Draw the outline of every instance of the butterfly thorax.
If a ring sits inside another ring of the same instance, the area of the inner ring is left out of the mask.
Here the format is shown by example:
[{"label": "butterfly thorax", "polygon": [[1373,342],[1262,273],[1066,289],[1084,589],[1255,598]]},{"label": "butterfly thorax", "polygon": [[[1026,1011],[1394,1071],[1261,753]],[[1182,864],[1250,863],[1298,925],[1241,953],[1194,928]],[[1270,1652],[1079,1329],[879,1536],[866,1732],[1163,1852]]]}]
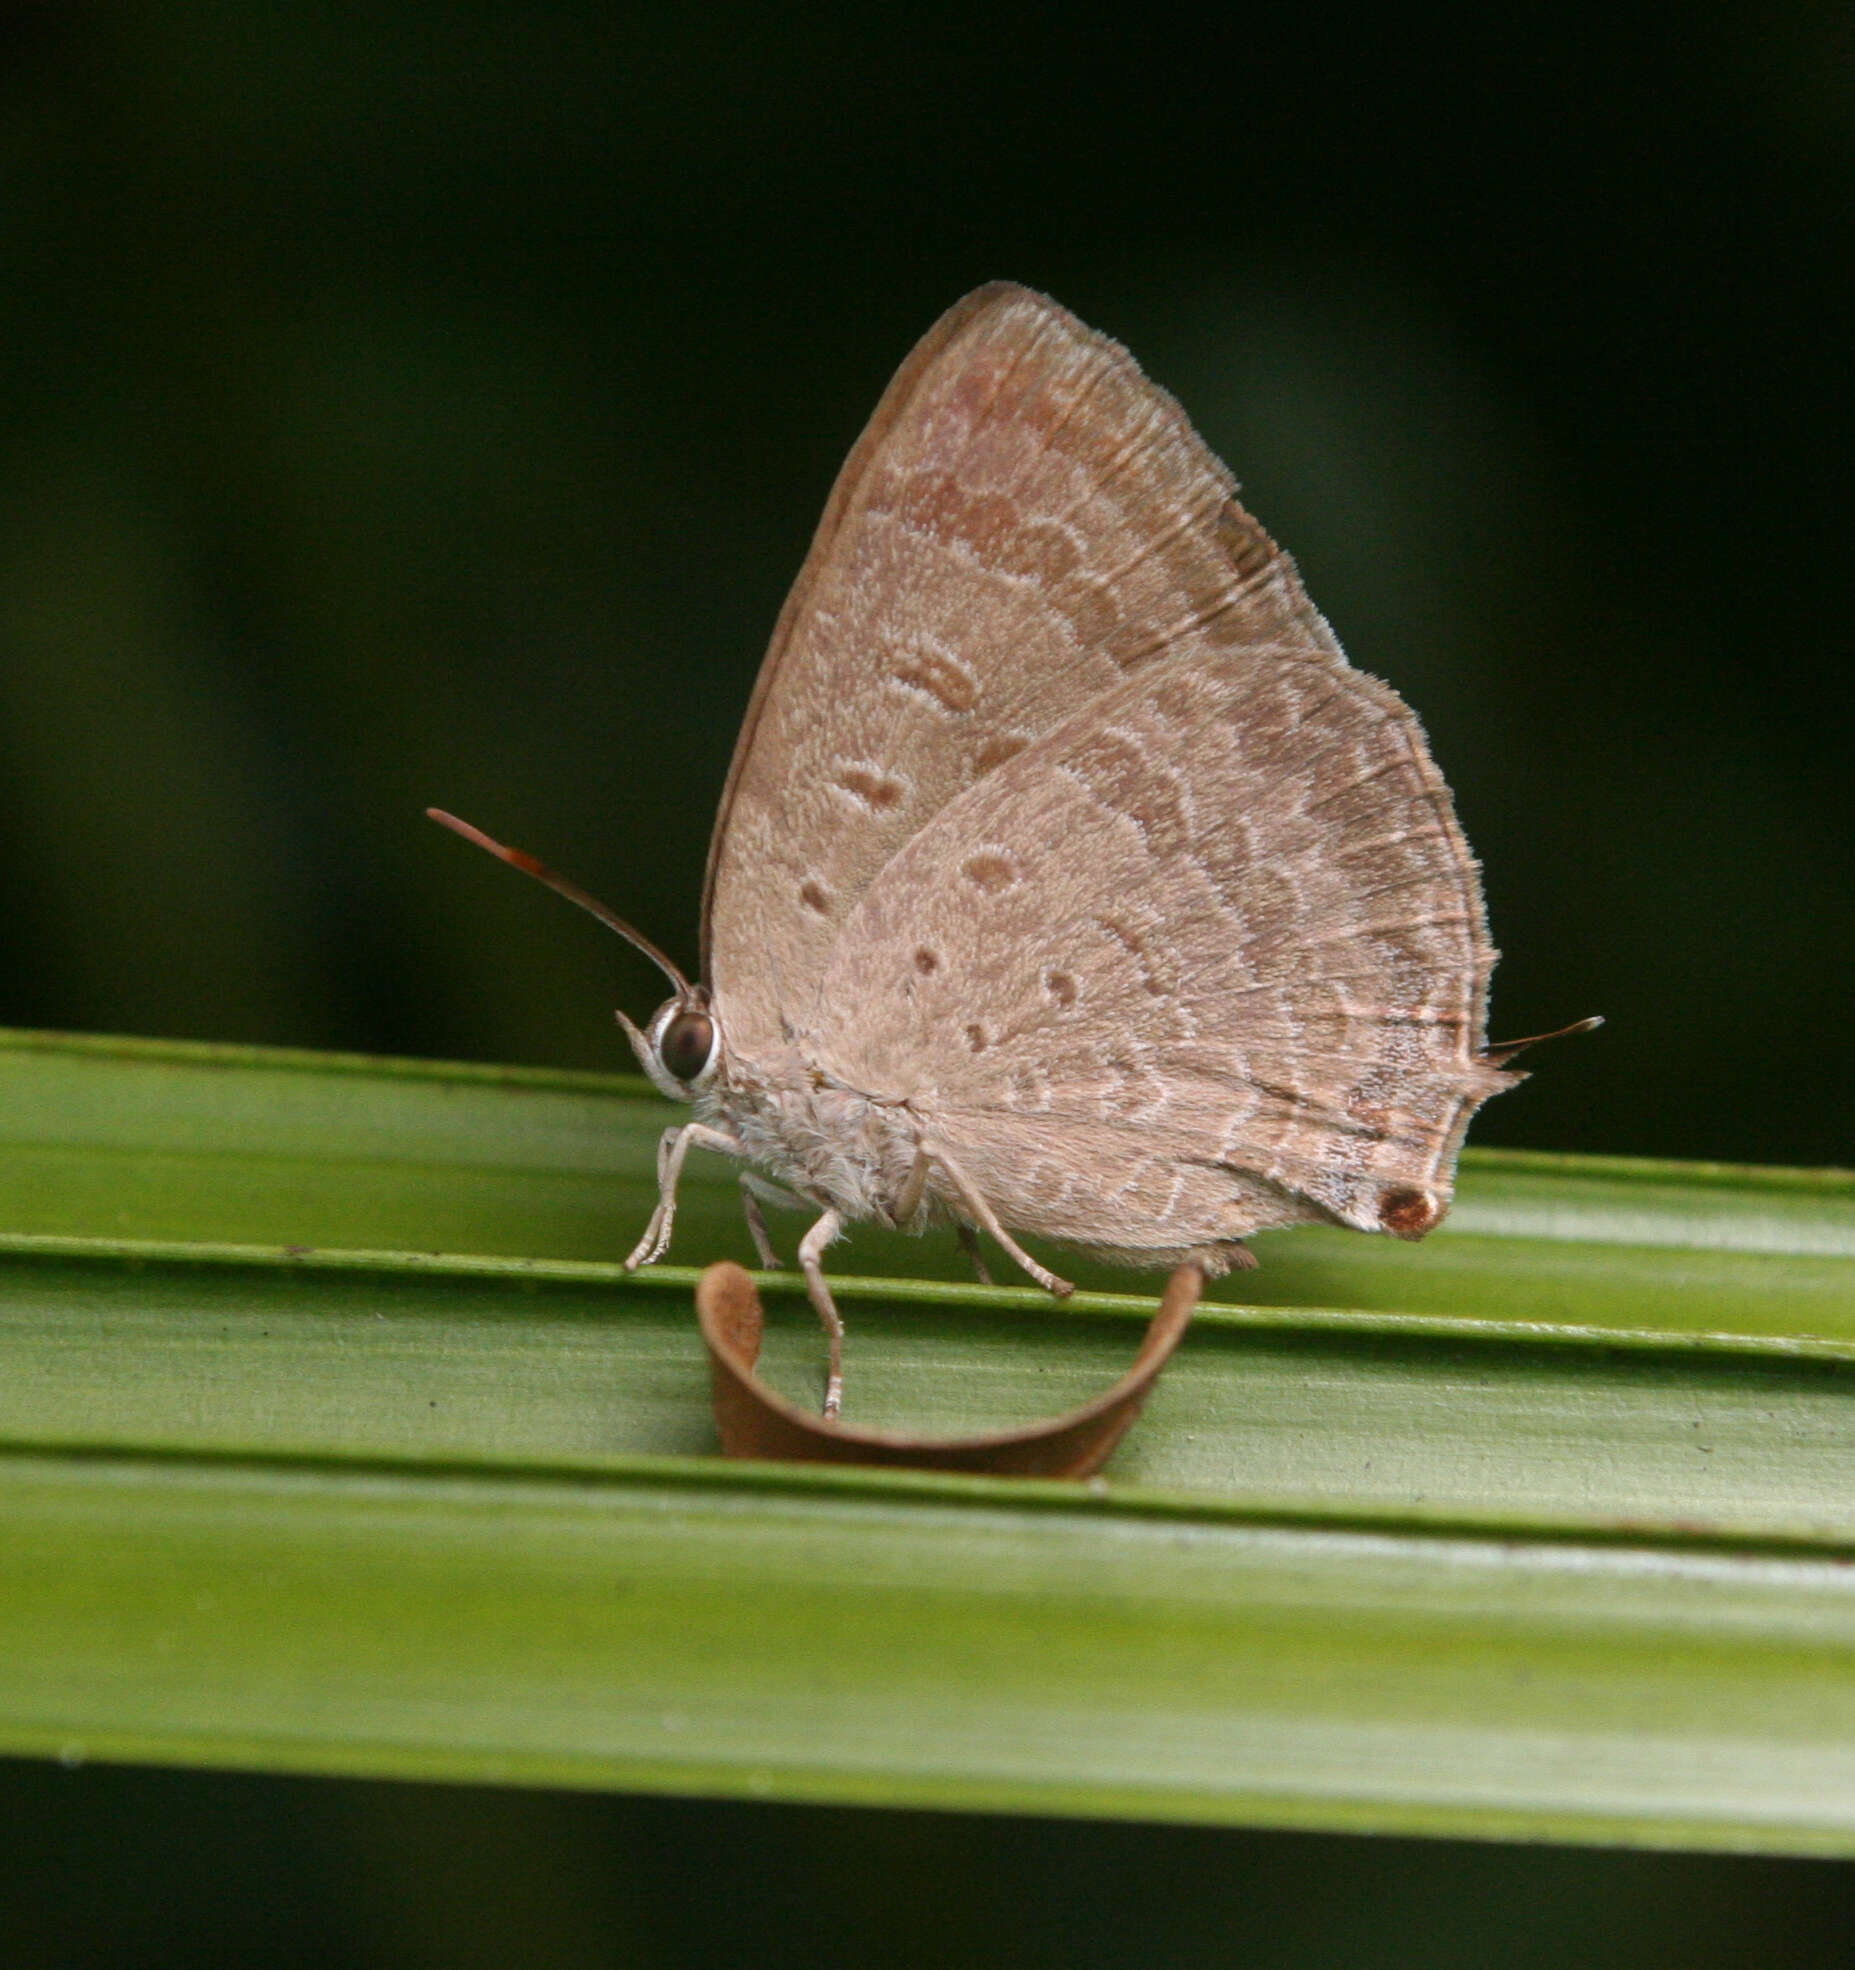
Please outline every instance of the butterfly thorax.
[{"label": "butterfly thorax", "polygon": [[[933,1200],[921,1197],[919,1180],[911,1183],[919,1153],[919,1120],[904,1102],[862,1092],[828,1076],[797,1047],[787,1047],[770,1059],[747,1061],[730,1054],[712,1085],[696,1097],[699,1115],[737,1136],[752,1160],[780,1183],[823,1207],[838,1209],[847,1219],[920,1229],[935,1216]],[[911,1194],[919,1200],[905,1218],[902,1213]]]}]

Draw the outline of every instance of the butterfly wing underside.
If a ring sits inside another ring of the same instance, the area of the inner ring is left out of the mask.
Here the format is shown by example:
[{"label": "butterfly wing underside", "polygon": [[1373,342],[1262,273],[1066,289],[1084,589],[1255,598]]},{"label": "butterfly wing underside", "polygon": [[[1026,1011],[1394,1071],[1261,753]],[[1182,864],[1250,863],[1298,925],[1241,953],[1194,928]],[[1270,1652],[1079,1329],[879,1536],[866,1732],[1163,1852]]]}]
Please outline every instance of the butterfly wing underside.
[{"label": "butterfly wing underside", "polygon": [[1234,482],[1170,397],[1148,382],[1126,351],[1039,294],[999,284],[957,303],[904,362],[843,469],[762,664],[712,836],[703,913],[703,970],[725,1012],[731,1049],[749,1059],[812,1019],[826,964],[853,910],[894,855],[952,801],[1024,750],[1074,709],[1183,647],[1273,641],[1338,653],[1287,559],[1236,500]]},{"label": "butterfly wing underside", "polygon": [[834,1079],[914,1106],[932,1146],[956,1161],[1008,1225],[1136,1259],[1208,1254],[1255,1228],[1319,1218],[1420,1236],[1447,1208],[1456,1152],[1473,1109],[1512,1079],[1482,1058],[1491,950],[1476,870],[1416,718],[1393,691],[1349,666],[1286,558],[1237,501],[1231,476],[1126,352],[1041,296],[1001,285],[953,308],[905,362],[843,470],[763,664],[716,824],[704,908],[704,961],[733,1053],[747,1059],[796,1037]]},{"label": "butterfly wing underside", "polygon": [[825,1002],[858,1010],[822,1040],[823,1066],[852,1085],[912,1104],[932,1147],[952,1157],[1010,1226],[1149,1263],[1207,1256],[1253,1229],[1316,1219],[1421,1236],[1449,1206],[1456,1153],[1474,1108],[1514,1079],[1483,1059],[1483,1006],[1492,962],[1476,872],[1415,718],[1392,691],[1321,650],[1265,645],[1185,649],[1089,704],[949,807],[889,864],[846,925],[823,985]]}]

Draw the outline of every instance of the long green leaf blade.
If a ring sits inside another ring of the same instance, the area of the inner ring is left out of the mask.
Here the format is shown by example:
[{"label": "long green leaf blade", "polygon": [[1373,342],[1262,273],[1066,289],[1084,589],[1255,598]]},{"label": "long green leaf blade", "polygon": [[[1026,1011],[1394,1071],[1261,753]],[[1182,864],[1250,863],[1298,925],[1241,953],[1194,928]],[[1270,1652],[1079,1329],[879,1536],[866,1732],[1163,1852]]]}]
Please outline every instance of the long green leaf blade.
[{"label": "long green leaf blade", "polygon": [[[634,1082],[14,1034],[0,1050],[0,1747],[81,1755],[1276,1823],[1855,1852],[1855,1185],[1845,1176],[1507,1155],[1470,1158],[1456,1215],[1419,1250],[1318,1231],[1263,1240],[1264,1271],[1222,1284],[1101,1488],[726,1467],[716,1459],[685,1268],[627,1278],[616,1264],[646,1213],[664,1108]],[[1124,1274],[1063,1307],[1016,1288],[978,1289],[935,1244],[859,1238],[851,1254],[904,1276],[842,1280],[859,1417],[951,1432],[1049,1413],[1103,1386],[1127,1361],[1148,1306]],[[676,1257],[744,1256],[730,1170],[710,1166],[690,1186]],[[821,1348],[791,1281],[775,1281],[768,1372],[797,1397],[815,1393]]]}]

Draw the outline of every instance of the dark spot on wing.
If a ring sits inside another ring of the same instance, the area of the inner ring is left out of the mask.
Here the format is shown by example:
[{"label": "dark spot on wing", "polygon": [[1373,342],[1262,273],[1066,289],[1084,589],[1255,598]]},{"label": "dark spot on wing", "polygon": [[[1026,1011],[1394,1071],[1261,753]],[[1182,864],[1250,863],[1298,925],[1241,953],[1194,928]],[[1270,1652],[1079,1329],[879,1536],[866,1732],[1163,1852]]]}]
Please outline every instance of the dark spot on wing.
[{"label": "dark spot on wing", "polygon": [[1028,739],[1008,734],[1000,734],[989,739],[979,748],[974,761],[976,775],[982,777],[1023,751],[1028,743]]},{"label": "dark spot on wing", "polygon": [[872,810],[883,811],[893,809],[903,800],[905,791],[903,783],[896,778],[861,767],[850,767],[839,773],[836,784]]},{"label": "dark spot on wing", "polygon": [[988,895],[996,895],[1014,886],[1021,877],[1015,858],[1001,851],[981,850],[970,856],[962,865],[962,872],[969,881]]},{"label": "dark spot on wing", "polygon": [[918,649],[910,653],[893,673],[897,682],[933,698],[949,713],[969,713],[977,699],[978,685],[972,673],[956,660],[935,651]]},{"label": "dark spot on wing", "polygon": [[1385,1190],[1378,1199],[1378,1217],[1384,1229],[1399,1237],[1414,1239],[1421,1237],[1437,1223],[1440,1216],[1432,1199],[1422,1191],[1408,1186]]}]

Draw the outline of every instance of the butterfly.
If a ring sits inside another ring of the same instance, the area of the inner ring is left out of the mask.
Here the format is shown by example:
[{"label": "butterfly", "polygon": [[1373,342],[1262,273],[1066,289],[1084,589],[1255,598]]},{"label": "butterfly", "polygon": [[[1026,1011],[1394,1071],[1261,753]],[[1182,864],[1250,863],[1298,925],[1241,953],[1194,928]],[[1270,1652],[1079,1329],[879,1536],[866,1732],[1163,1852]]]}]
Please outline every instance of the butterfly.
[{"label": "butterfly", "polygon": [[698,1148],[738,1159],[755,1250],[776,1265],[759,1200],[796,1200],[817,1211],[797,1258],[831,1346],[825,1413],[841,1403],[843,1329],[821,1263],[847,1224],[953,1225],[976,1259],[980,1231],[1052,1294],[1072,1289],[1017,1242],[1019,1232],[1134,1266],[1245,1267],[1250,1232],[1308,1222],[1421,1238],[1448,1210],[1464,1130],[1480,1104],[1521,1078],[1484,1039],[1492,949],[1478,874],[1417,718],[1390,687],[1351,667],[1287,557],[1237,500],[1235,480],[1126,351],[1038,293],[996,283],[953,306],[905,360],[843,467],[759,672],[713,829],[702,910],[699,982],[571,882],[447,815],[434,816],[593,910],[660,966],[674,991],[643,1029],[618,1014],[645,1074],[696,1115],[661,1138],[658,1205],[626,1267],[653,1263],[669,1245],[685,1157]]}]

